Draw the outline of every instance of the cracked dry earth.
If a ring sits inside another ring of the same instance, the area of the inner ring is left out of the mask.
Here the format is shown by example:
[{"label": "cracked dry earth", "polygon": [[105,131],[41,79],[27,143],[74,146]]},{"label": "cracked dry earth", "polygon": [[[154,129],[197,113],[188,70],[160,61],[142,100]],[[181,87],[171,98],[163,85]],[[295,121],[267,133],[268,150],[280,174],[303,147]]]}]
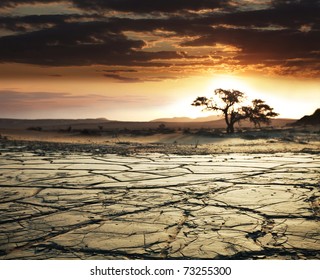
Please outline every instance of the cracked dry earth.
[{"label": "cracked dry earth", "polygon": [[1,150],[0,161],[0,259],[258,259],[262,258],[277,259],[320,259],[320,192],[319,179],[320,156],[316,154],[240,154],[190,155],[140,154],[125,156],[110,154],[95,155],[87,152],[48,151],[18,152],[7,147]]}]

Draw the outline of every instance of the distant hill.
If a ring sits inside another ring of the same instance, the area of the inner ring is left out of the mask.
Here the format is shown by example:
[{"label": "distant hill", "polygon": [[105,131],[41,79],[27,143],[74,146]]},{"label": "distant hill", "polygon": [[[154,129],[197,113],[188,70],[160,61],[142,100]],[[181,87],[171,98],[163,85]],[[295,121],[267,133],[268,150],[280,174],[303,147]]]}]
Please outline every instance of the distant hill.
[{"label": "distant hill", "polygon": [[183,122],[187,123],[198,122],[205,122],[214,121],[222,119],[222,117],[220,116],[210,116],[206,117],[201,117],[193,119],[194,118],[185,117],[181,117],[165,118],[161,118],[149,121],[152,122],[176,122],[174,123]]},{"label": "distant hill", "polygon": [[30,127],[39,127],[66,126],[85,124],[96,124],[101,123],[110,122],[110,120],[103,118],[97,118],[95,119],[26,119],[28,120],[22,119],[0,119],[0,128],[21,129],[26,129]]},{"label": "distant hill", "polygon": [[[226,124],[224,119],[212,120],[210,122],[210,117],[206,118],[191,119],[187,118],[169,118],[170,121],[164,121],[167,119],[161,119],[149,122],[123,121],[115,121],[102,118],[96,119],[45,119],[33,120],[11,119],[0,119],[0,129],[19,130],[24,130],[32,128],[34,129],[40,128],[44,131],[50,131],[65,130],[72,126],[72,130],[91,129],[98,130],[100,126],[105,130],[111,130],[128,129],[135,130],[156,129],[163,123],[167,128],[178,129],[182,129],[186,128],[195,129],[207,128],[216,129],[225,129]],[[298,120],[294,119],[282,119],[273,119],[270,125],[276,127],[282,127],[286,125],[291,125]],[[246,120],[240,123],[239,127],[237,123],[234,127],[238,128],[253,127],[253,124]],[[214,115],[213,118],[217,118]]]},{"label": "distant hill", "polygon": [[294,125],[320,125],[320,108],[319,108],[311,115],[307,115],[303,117],[299,120],[294,123]]}]

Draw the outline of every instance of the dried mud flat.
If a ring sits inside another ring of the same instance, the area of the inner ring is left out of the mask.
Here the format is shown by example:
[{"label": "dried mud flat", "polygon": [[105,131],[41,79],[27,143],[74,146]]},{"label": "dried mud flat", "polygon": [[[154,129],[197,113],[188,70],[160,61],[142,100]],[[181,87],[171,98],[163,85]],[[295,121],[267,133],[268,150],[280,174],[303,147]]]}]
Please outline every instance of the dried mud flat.
[{"label": "dried mud flat", "polygon": [[264,259],[320,259],[320,155],[316,153],[240,153],[196,155],[179,155],[159,153],[135,153],[121,155],[100,150],[78,149],[73,146],[32,146],[22,143],[7,142],[0,150],[0,259]]}]

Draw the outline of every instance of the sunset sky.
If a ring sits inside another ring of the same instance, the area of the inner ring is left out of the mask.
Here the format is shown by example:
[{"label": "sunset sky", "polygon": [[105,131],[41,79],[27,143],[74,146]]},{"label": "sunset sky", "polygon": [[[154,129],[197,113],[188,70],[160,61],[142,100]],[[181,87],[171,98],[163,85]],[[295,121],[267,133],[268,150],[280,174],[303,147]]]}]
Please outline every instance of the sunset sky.
[{"label": "sunset sky", "polygon": [[197,96],[210,96],[215,88],[236,89],[248,94],[249,99],[261,98],[274,108],[282,118],[299,118],[307,114],[312,114],[320,105],[320,0],[298,1],[272,0],[75,0],[0,0],[0,118],[104,118],[122,120],[150,120],[162,117],[199,117],[209,115],[190,105]]}]

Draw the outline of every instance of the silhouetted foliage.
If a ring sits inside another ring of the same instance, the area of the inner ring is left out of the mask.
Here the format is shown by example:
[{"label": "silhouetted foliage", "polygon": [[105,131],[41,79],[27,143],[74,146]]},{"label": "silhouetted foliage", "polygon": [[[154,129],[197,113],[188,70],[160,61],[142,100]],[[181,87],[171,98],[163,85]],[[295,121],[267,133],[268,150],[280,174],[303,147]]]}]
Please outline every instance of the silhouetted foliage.
[{"label": "silhouetted foliage", "polygon": [[80,129],[80,134],[88,136],[101,136],[101,133],[99,131],[92,129],[82,129],[81,131]]},{"label": "silhouetted foliage", "polygon": [[166,125],[162,123],[158,126],[157,131],[158,132],[164,134],[174,133],[175,131],[174,129],[166,127]]},{"label": "silhouetted foliage", "polygon": [[27,130],[36,131],[42,131],[42,127],[31,127],[27,128]]},{"label": "silhouetted foliage", "polygon": [[166,129],[166,125],[162,123],[158,126],[158,131],[162,132]]},{"label": "silhouetted foliage", "polygon": [[252,100],[252,105],[248,106],[240,106],[246,100],[246,95],[240,91],[236,90],[232,90],[216,89],[214,92],[214,96],[210,98],[204,97],[198,97],[193,101],[192,106],[200,106],[205,107],[204,110],[220,111],[223,115],[227,126],[227,133],[234,133],[234,124],[242,120],[247,119],[255,125],[260,127],[261,123],[269,124],[272,117],[278,116],[278,114],[274,112],[272,108],[263,101],[259,99]]},{"label": "silhouetted foliage", "polygon": [[183,133],[186,134],[190,134],[191,132],[190,128],[183,128]]}]

